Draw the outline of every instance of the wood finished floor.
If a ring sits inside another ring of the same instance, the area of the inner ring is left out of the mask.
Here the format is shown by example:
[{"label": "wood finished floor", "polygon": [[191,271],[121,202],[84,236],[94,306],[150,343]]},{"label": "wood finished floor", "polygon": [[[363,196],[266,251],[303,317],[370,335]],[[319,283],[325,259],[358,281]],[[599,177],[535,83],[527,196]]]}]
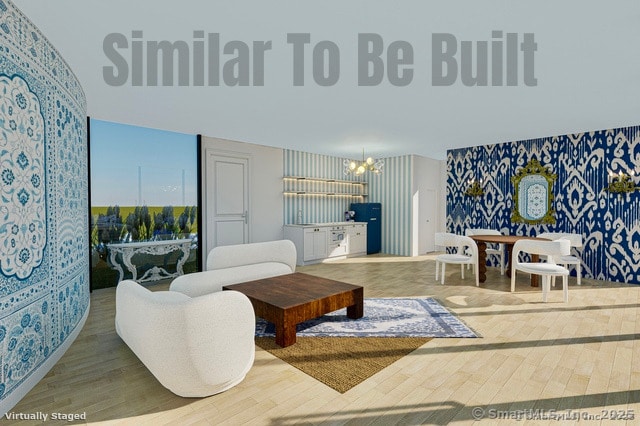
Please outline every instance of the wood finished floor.
[{"label": "wood finished floor", "polygon": [[[435,284],[433,257],[405,258],[373,256],[298,268],[303,272],[365,286],[365,297],[432,296],[441,302],[484,337],[480,339],[435,339],[342,395],[257,347],[255,364],[242,383],[227,392],[198,400],[177,397],[162,387],[115,333],[113,324],[115,304],[113,288],[93,292],[89,317],[79,337],[47,376],[11,411],[25,413],[44,412],[87,413],[87,423],[138,425],[182,424],[221,425],[287,425],[344,424],[355,425],[426,424],[464,424],[473,423],[472,407],[480,407],[484,412],[533,409],[556,410],[559,415],[570,409],[582,416],[630,410],[640,417],[640,376],[639,305],[640,287],[583,279],[581,288],[570,278],[569,304],[562,303],[561,285],[552,291],[547,304],[542,303],[540,290],[529,286],[527,276],[521,275],[514,294],[509,292],[509,280],[490,267],[487,282],[476,288],[471,272],[461,281],[458,267],[448,267],[445,285]],[[573,424],[569,422],[516,421],[512,418],[503,424]],[[637,424],[637,420],[613,422],[617,424]],[[167,289],[166,282],[152,288]],[[576,423],[601,424],[582,420]]]}]

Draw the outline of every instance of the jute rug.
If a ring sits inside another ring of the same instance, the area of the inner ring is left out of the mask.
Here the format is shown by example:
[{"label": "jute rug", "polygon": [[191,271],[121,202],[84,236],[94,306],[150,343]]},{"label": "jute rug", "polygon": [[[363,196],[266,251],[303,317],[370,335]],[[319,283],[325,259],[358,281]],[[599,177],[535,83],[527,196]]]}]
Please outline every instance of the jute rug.
[{"label": "jute rug", "polygon": [[319,381],[341,393],[345,392],[431,340],[431,338],[419,337],[304,337],[298,336],[295,344],[285,348],[278,346],[273,337],[255,337],[256,345],[260,347]]}]

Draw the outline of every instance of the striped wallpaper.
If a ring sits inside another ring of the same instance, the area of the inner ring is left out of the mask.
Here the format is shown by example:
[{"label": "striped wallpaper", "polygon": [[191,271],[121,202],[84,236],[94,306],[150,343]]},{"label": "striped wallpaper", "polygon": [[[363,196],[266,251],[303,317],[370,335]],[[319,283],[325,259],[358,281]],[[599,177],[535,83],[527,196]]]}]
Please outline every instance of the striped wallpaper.
[{"label": "striped wallpaper", "polygon": [[370,194],[369,201],[382,203],[382,253],[406,256],[411,256],[411,230],[412,196],[411,191],[413,167],[412,156],[385,158],[384,172],[380,175],[369,177]]},{"label": "striped wallpaper", "polygon": [[[298,222],[298,212],[302,211],[302,223],[316,223],[344,221],[344,211],[348,210],[351,202],[365,202],[370,201],[368,197],[356,196],[298,195],[284,194],[284,224],[294,224]],[[285,149],[283,153],[284,157],[284,176],[292,176],[312,178],[357,181],[363,181],[353,175],[343,175],[343,164],[344,158],[340,158]],[[283,191],[294,189],[305,190],[311,192],[348,192],[353,189],[350,184],[315,182],[307,181],[303,183],[289,182],[285,180],[283,184]],[[326,191],[327,187],[331,191]]]},{"label": "striped wallpaper", "polygon": [[[364,182],[368,182],[368,197],[346,196],[304,195],[284,195],[284,224],[296,223],[299,210],[302,210],[302,223],[315,223],[344,221],[344,211],[348,209],[351,202],[382,202],[382,253],[407,256],[411,255],[411,191],[412,159],[411,155],[384,159],[384,172],[380,175],[372,175],[367,173],[362,177]],[[354,175],[343,175],[343,164],[344,158],[321,155],[292,150],[284,150],[284,176],[296,176],[314,178],[359,181]],[[305,183],[312,190],[323,191],[324,183],[310,183]],[[297,183],[284,181],[283,192]],[[339,184],[333,184],[336,191],[340,191]]]}]

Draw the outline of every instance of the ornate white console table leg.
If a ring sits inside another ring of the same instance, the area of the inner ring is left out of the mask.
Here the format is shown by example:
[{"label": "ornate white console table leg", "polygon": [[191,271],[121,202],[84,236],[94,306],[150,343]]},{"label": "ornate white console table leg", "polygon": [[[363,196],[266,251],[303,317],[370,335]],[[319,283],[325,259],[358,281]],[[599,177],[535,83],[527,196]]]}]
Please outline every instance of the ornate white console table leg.
[{"label": "ornate white console table leg", "polygon": [[[175,277],[183,274],[183,266],[190,254],[190,248],[192,243],[192,239],[179,239],[175,240],[171,240],[140,242],[108,244],[107,247],[110,251],[110,262],[119,273],[118,283],[124,279],[124,270],[117,261],[116,257],[119,252],[122,257],[122,262],[131,273],[134,281],[142,282],[149,281],[156,281],[162,279]],[[147,271],[139,280],[137,277],[137,269],[131,258],[136,254],[163,255],[173,252],[179,250],[183,253],[177,262],[175,273],[170,273],[161,267],[155,266]]]}]

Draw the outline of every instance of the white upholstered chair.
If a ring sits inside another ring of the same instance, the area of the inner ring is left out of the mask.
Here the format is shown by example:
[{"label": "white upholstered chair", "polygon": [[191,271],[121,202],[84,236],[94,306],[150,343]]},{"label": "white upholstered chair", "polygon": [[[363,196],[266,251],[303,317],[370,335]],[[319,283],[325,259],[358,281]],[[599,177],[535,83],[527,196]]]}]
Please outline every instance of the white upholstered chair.
[{"label": "white upholstered chair", "polygon": [[[573,233],[550,232],[546,232],[538,235],[537,237],[551,240],[564,239],[570,240],[571,248],[581,248],[583,244],[581,234]],[[568,267],[570,265],[575,265],[577,281],[577,285],[581,285],[581,259],[573,249],[570,254],[565,256],[561,256],[554,259],[554,263]],[[553,285],[556,285],[553,280]]]},{"label": "white upholstered chair", "polygon": [[442,267],[441,274],[442,272],[441,284],[444,284],[445,274],[445,267],[447,263],[452,264],[459,264],[461,267],[461,276],[464,280],[464,265],[474,265],[474,269],[476,286],[479,286],[478,265],[478,251],[477,246],[474,240],[467,236],[462,236],[450,233],[435,233],[435,245],[445,248],[450,247],[456,247],[456,253],[446,253],[436,256],[436,280],[437,282],[441,263]]},{"label": "white upholstered chair", "polygon": [[183,397],[204,397],[225,391],[241,382],[254,363],[255,352],[255,315],[251,302],[244,294],[234,291],[221,291],[193,298],[175,291],[151,291],[132,280],[123,280],[117,285],[115,324],[116,332],[161,384],[172,392]]},{"label": "white upholstered chair", "polygon": [[[505,249],[504,244],[487,244],[486,252],[487,256],[495,256],[498,260],[500,267],[500,271],[501,275],[504,275],[505,267]],[[490,229],[473,228],[469,228],[465,230],[465,236],[482,235],[502,235],[501,231]]]},{"label": "white upholstered chair", "polygon": [[[553,259],[559,256],[567,256],[570,252],[570,241],[562,239],[554,241],[530,240],[523,239],[515,242],[513,249],[513,256],[511,262],[511,292],[515,291],[516,271],[521,271],[530,274],[540,275],[542,279],[542,286],[543,302],[547,302],[547,297],[551,284],[551,278],[557,276],[561,276],[563,280],[563,298],[565,303],[568,302],[568,278],[569,272],[565,267],[555,264]],[[520,262],[519,256],[521,252],[543,256],[547,256],[547,262]]]}]

